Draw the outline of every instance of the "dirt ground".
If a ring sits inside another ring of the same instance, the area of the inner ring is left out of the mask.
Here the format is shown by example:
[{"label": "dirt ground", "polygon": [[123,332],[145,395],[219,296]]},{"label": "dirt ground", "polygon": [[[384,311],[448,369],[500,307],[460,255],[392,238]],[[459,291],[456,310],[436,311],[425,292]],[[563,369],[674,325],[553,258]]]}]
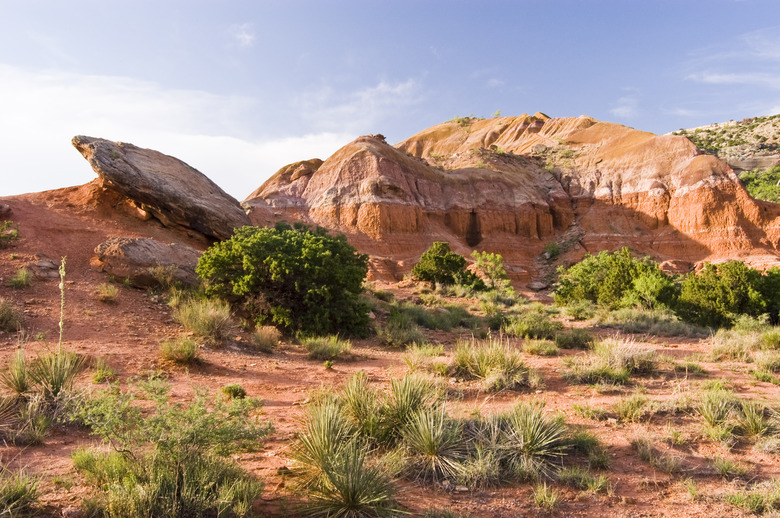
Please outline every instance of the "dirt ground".
[{"label": "dirt ground", "polygon": [[[238,462],[266,484],[262,498],[255,506],[260,516],[288,516],[294,513],[294,498],[278,469],[290,465],[289,448],[299,426],[300,406],[311,392],[322,387],[339,387],[354,371],[365,370],[371,383],[382,388],[408,371],[401,350],[382,345],[377,338],[353,341],[353,360],[336,362],[332,369],[326,369],[320,361],[308,359],[304,349],[285,339],[272,354],[251,353],[241,345],[251,338],[237,329],[229,344],[220,349],[203,348],[201,364],[183,369],[160,360],[159,340],[181,333],[181,327],[173,321],[170,309],[156,294],[120,285],[115,303],[100,302],[96,294],[97,286],[108,281],[93,260],[95,246],[111,236],[147,236],[166,241],[185,241],[198,247],[199,240],[150,221],[144,222],[97,202],[78,189],[0,199],[14,209],[10,219],[19,224],[21,240],[0,251],[0,296],[13,301],[25,312],[24,334],[0,333],[0,365],[4,365],[22,342],[28,355],[56,347],[59,333],[60,295],[57,279],[34,279],[28,288],[11,289],[6,282],[18,269],[35,263],[44,256],[56,261],[67,256],[63,345],[88,357],[106,359],[124,385],[132,377],[160,371],[168,377],[174,398],[188,400],[195,387],[208,387],[213,393],[226,384],[240,383],[251,396],[262,399],[265,416],[275,429],[258,451],[237,455]],[[562,502],[551,514],[539,510],[532,500],[533,485],[523,483],[476,491],[447,491],[406,481],[399,482],[399,500],[412,515],[421,515],[430,508],[447,509],[470,516],[512,517],[521,516],[644,517],[749,516],[718,496],[737,490],[748,482],[780,477],[780,458],[740,443],[732,449],[703,438],[700,419],[694,416],[659,417],[633,424],[623,424],[614,419],[596,421],[577,416],[572,407],[577,404],[608,410],[616,401],[641,386],[651,400],[662,401],[685,393],[696,399],[705,380],[728,379],[739,396],[759,399],[777,407],[779,387],[753,379],[744,363],[700,363],[707,373],[691,377],[665,366],[649,377],[638,378],[622,392],[599,393],[595,388],[565,382],[563,357],[583,353],[565,350],[557,357],[523,356],[527,364],[540,370],[545,383],[541,391],[485,393],[473,382],[449,380],[450,390],[462,395],[455,412],[492,412],[526,399],[544,399],[548,412],[563,413],[567,423],[592,431],[608,448],[610,464],[605,473],[612,489],[608,494],[593,494],[555,485]],[[2,464],[42,476],[41,500],[53,517],[78,509],[89,490],[73,468],[70,455],[77,448],[99,442],[86,431],[55,428],[42,446],[0,446]],[[629,443],[636,435],[654,437],[658,446],[682,460],[682,471],[671,476],[642,461]],[[636,342],[679,360],[708,350],[710,339],[661,339],[635,335]],[[726,481],[711,467],[711,458],[725,457],[750,467],[747,477]],[[427,331],[430,341],[442,343],[449,355],[459,337],[469,338],[472,332],[461,328],[452,332]],[[400,299],[415,299],[413,287],[379,284]],[[675,429],[685,441],[676,447],[662,441]],[[683,483],[688,478],[695,480],[701,497],[694,499]],[[94,387],[87,372],[78,380],[78,388]],[[614,330],[594,329],[594,334],[614,334]],[[582,325],[561,318],[567,326]]]}]

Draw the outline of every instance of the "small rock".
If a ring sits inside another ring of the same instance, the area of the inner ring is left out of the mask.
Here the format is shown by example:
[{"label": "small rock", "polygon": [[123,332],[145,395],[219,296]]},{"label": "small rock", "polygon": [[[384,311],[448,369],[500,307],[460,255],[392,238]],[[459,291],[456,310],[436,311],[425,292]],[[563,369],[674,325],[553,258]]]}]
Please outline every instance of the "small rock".
[{"label": "small rock", "polygon": [[6,218],[10,216],[13,212],[12,208],[8,205],[6,204],[0,203],[0,218]]},{"label": "small rock", "polygon": [[621,498],[621,502],[624,504],[633,505],[637,503],[637,502],[636,498],[632,497],[624,496],[622,497]]},{"label": "small rock", "polygon": [[468,492],[469,490],[469,488],[465,486],[456,486],[455,489],[456,492]]},{"label": "small rock", "polygon": [[540,281],[534,281],[534,282],[529,283],[528,288],[534,291],[540,291],[548,288],[550,284]]},{"label": "small rock", "polygon": [[67,507],[62,510],[62,516],[68,518],[82,518],[86,516],[84,510],[74,507]]}]

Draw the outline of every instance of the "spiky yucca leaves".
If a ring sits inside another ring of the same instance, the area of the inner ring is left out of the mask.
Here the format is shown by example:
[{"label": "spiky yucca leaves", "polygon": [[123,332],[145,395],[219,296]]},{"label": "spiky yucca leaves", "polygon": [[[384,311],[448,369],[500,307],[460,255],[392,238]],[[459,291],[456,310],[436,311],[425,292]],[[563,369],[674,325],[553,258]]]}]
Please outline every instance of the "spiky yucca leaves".
[{"label": "spiky yucca leaves", "polygon": [[738,404],[736,396],[730,390],[717,389],[705,391],[701,402],[697,410],[701,416],[709,426],[716,427],[724,424]]},{"label": "spiky yucca leaves", "polygon": [[321,475],[314,480],[308,489],[309,502],[304,512],[307,516],[334,518],[360,518],[394,516],[402,512],[395,504],[395,488],[381,465],[372,464],[368,459],[365,446],[361,441],[351,440],[342,445],[322,468]]},{"label": "spiky yucca leaves", "polygon": [[8,364],[7,369],[0,372],[0,385],[18,395],[22,395],[29,391],[31,387],[31,380],[28,371],[28,364],[23,349],[18,349],[11,357]]},{"label": "spiky yucca leaves", "polygon": [[547,417],[544,413],[544,402],[520,402],[506,413],[493,417],[501,430],[500,451],[511,472],[520,479],[537,479],[543,476],[552,477],[555,472],[555,462],[563,456],[568,446],[566,425],[561,419]]},{"label": "spiky yucca leaves", "polygon": [[756,401],[748,400],[741,402],[739,411],[737,415],[738,428],[741,435],[747,439],[754,440],[770,433],[773,429],[772,424],[766,415],[768,410],[764,404]]},{"label": "spiky yucca leaves", "polygon": [[357,430],[353,423],[347,418],[343,402],[331,395],[327,395],[305,408],[305,417],[304,430],[298,437],[298,443],[293,452],[293,458],[301,465],[301,471],[307,476],[309,483],[319,478],[329,464],[347,444],[355,438]]},{"label": "spiky yucca leaves", "polygon": [[44,398],[49,401],[53,401],[62,393],[70,390],[76,377],[84,367],[84,356],[66,350],[60,347],[54,352],[37,357],[29,366],[29,376],[41,388]]},{"label": "spiky yucca leaves", "polygon": [[429,380],[421,376],[413,374],[407,374],[404,378],[391,380],[391,396],[385,400],[382,410],[386,420],[386,426],[396,438],[405,425],[422,409],[430,405],[435,398],[433,385]]},{"label": "spiky yucca leaves", "polygon": [[454,480],[459,478],[463,470],[463,462],[466,457],[466,444],[463,436],[461,423],[448,417],[444,406],[423,408],[415,413],[403,429],[402,434],[404,444],[412,456],[410,467],[418,478],[425,480],[439,481],[445,479]]},{"label": "spiky yucca leaves", "polygon": [[341,398],[344,404],[344,410],[354,422],[362,435],[378,442],[382,442],[387,439],[389,432],[385,426],[382,411],[382,404],[375,389],[369,386],[365,371],[359,371],[352,376],[344,386]]}]

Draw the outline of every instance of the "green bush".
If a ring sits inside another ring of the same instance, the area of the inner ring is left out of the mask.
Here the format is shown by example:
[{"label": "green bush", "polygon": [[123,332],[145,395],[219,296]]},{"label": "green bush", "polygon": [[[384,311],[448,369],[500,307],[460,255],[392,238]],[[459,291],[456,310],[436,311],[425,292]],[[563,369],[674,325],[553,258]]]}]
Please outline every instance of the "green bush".
[{"label": "green bush", "polygon": [[473,287],[477,289],[484,289],[484,283],[474,274],[466,270],[466,259],[462,256],[451,251],[449,243],[445,242],[434,242],[428,250],[423,253],[418,263],[414,265],[411,274],[419,280],[433,285],[437,283],[444,285],[460,284]]},{"label": "green bush", "polygon": [[163,358],[167,360],[182,364],[190,364],[198,361],[198,353],[199,345],[198,341],[191,337],[185,336],[178,336],[173,338],[160,341],[160,353]]},{"label": "green bush", "polygon": [[475,262],[475,266],[482,274],[487,281],[487,289],[492,290],[504,291],[512,287],[504,267],[503,258],[500,254],[486,252],[488,251],[479,252],[475,250],[471,255]]},{"label": "green bush", "polygon": [[3,248],[12,242],[18,240],[20,236],[18,225],[14,225],[11,221],[2,221],[0,224],[0,248]]},{"label": "green bush", "polygon": [[742,173],[739,177],[748,192],[753,198],[772,202],[776,203],[780,202],[780,186],[777,185],[780,183],[780,165],[764,171],[758,169],[751,171]]},{"label": "green bush", "polygon": [[578,263],[568,268],[558,267],[559,280],[554,295],[556,304],[563,307],[584,300],[588,300],[610,308],[625,306],[638,306],[650,308],[671,304],[674,298],[675,290],[672,280],[660,270],[657,264],[649,258],[635,259],[627,247],[613,253],[604,251],[595,256],[588,254]]},{"label": "green bush", "polygon": [[236,305],[258,323],[268,321],[285,328],[315,335],[341,333],[363,335],[369,330],[368,306],[360,298],[367,272],[367,256],[359,253],[349,244],[343,235],[333,236],[321,228],[311,229],[303,225],[278,224],[276,228],[260,228],[248,226],[238,229],[230,239],[215,244],[205,251],[195,270],[205,282],[207,294],[221,297]]},{"label": "green bush", "polygon": [[92,432],[123,452],[101,453],[80,450],[74,454],[74,465],[99,493],[95,504],[102,516],[113,517],[170,516],[245,516],[250,514],[252,504],[259,495],[262,485],[227,457],[235,452],[257,448],[260,440],[270,432],[270,425],[259,420],[255,414],[260,402],[250,399],[233,399],[225,402],[221,396],[210,401],[206,392],[198,392],[193,402],[186,405],[171,403],[165,391],[149,395],[153,400],[153,407],[144,413],[134,401],[134,396],[114,386],[92,398],[85,399],[73,414],[75,420],[91,428]]},{"label": "green bush", "polygon": [[[768,273],[766,277],[756,270],[739,261],[730,261],[717,265],[708,263],[698,274],[689,274],[682,283],[681,290],[676,307],[676,312],[685,320],[702,326],[715,327],[730,327],[738,315],[758,316],[767,311],[767,299],[777,298],[780,294],[773,293],[761,294],[766,289],[777,282],[780,271]],[[776,318],[777,314],[773,312],[772,318]]]},{"label": "green bush", "polygon": [[518,337],[526,337],[542,339],[554,339],[556,334],[563,329],[563,324],[559,322],[551,320],[549,315],[541,311],[532,310],[528,310],[519,315],[509,318],[504,325],[504,330],[508,335]]}]

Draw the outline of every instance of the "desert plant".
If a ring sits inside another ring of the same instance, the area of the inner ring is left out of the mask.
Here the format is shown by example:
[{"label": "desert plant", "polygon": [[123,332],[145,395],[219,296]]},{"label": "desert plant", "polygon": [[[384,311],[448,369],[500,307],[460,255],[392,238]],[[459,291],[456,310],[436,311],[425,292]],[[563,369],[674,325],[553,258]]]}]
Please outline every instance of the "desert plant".
[{"label": "desert plant", "polygon": [[619,399],[613,406],[613,409],[619,420],[626,422],[637,422],[643,417],[650,402],[647,397],[639,393],[635,393],[628,397]]},{"label": "desert plant", "polygon": [[173,338],[162,340],[160,342],[160,353],[163,359],[175,362],[181,364],[190,364],[198,361],[198,354],[199,344],[197,340],[191,337],[181,335]]},{"label": "desert plant", "polygon": [[590,348],[594,341],[593,336],[586,329],[574,328],[566,332],[556,332],[554,340],[556,345],[561,348],[566,349],[586,349]]},{"label": "desert plant", "polygon": [[113,381],[117,375],[114,371],[103,358],[98,358],[95,363],[92,379],[94,383],[101,383]]},{"label": "desert plant", "polygon": [[578,430],[572,434],[569,440],[569,444],[574,452],[579,452],[587,457],[588,465],[589,469],[608,469],[610,458],[605,447],[599,440],[597,436],[591,432],[584,430]]},{"label": "desert plant", "polygon": [[616,328],[627,333],[644,333],[656,336],[670,337],[675,336],[693,337],[706,336],[707,331],[700,327],[683,321],[667,309],[620,308],[612,311],[598,321],[600,325]]},{"label": "desert plant", "polygon": [[630,439],[630,444],[637,452],[640,458],[655,468],[666,473],[671,474],[677,473],[681,470],[682,464],[681,459],[677,456],[658,450],[654,444],[652,439],[643,435],[637,435]]},{"label": "desert plant", "polygon": [[323,228],[311,229],[298,223],[294,228],[281,222],[274,228],[242,227],[228,240],[216,243],[206,250],[198,263],[196,271],[205,282],[207,294],[224,298],[250,315],[258,323],[269,322],[288,329],[314,335],[339,333],[363,335],[368,331],[368,307],[360,297],[367,272],[368,258],[349,245],[344,235],[332,236]]},{"label": "desert plant", "polygon": [[580,490],[589,491],[594,493],[605,492],[609,489],[608,481],[607,477],[603,475],[595,476],[587,470],[577,466],[573,466],[567,468],[561,469],[558,474],[558,479],[559,483],[573,487]]},{"label": "desert plant", "polygon": [[456,345],[452,366],[459,375],[482,380],[483,386],[486,390],[514,389],[530,385],[530,371],[521,358],[519,351],[515,348],[510,346],[508,341],[501,338],[490,337],[483,341],[472,340],[471,342],[459,341]]},{"label": "desert plant", "polygon": [[543,482],[535,487],[533,493],[533,498],[536,505],[541,509],[545,511],[550,512],[558,506],[560,502],[560,494],[554,489],[547,486],[546,482]]},{"label": "desert plant", "polygon": [[268,354],[272,353],[279,343],[281,336],[281,334],[278,329],[272,326],[258,326],[252,334],[252,346],[258,351]]},{"label": "desert plant", "polygon": [[29,516],[34,516],[39,495],[38,493],[39,479],[35,477],[28,475],[22,471],[13,473],[3,466],[0,466],[0,516],[18,517]]},{"label": "desert plant", "polygon": [[84,357],[76,353],[71,352],[59,347],[56,352],[46,353],[35,358],[31,363],[28,370],[30,379],[39,386],[45,399],[51,401],[55,400],[62,393],[70,390],[76,377],[84,367],[85,362]]},{"label": "desert plant", "polygon": [[581,299],[570,302],[564,309],[564,312],[575,321],[588,320],[595,316],[597,307],[594,302],[586,299]]},{"label": "desert plant", "polygon": [[9,280],[9,284],[12,288],[19,289],[25,288],[31,285],[32,275],[28,269],[24,268],[19,268],[16,272],[13,277]]},{"label": "desert plant", "polygon": [[11,242],[16,241],[20,238],[20,233],[17,225],[13,224],[11,221],[5,220],[0,223],[0,248],[3,248],[9,245]]},{"label": "desert plant", "polygon": [[402,431],[403,442],[411,456],[410,468],[414,473],[413,477],[436,482],[444,479],[455,480],[459,477],[466,454],[466,448],[460,423],[448,417],[444,406],[421,408],[407,422]]},{"label": "desert plant", "polygon": [[507,290],[511,285],[508,276],[505,270],[502,255],[495,253],[490,253],[486,251],[480,252],[474,250],[471,255],[475,262],[476,269],[480,272],[487,281],[487,288],[491,290]]},{"label": "desert plant", "polygon": [[554,339],[557,332],[563,329],[563,325],[559,322],[551,320],[549,316],[543,312],[530,310],[516,316],[509,318],[503,329],[508,335],[518,337],[526,337],[544,339]]},{"label": "desert plant", "polygon": [[23,349],[18,349],[12,355],[6,369],[0,372],[0,385],[18,395],[22,395],[26,393],[30,390],[32,382],[28,370],[28,363]]},{"label": "desert plant", "polygon": [[0,297],[0,330],[10,332],[15,332],[22,328],[22,314],[15,306],[12,301]]},{"label": "desert plant", "polygon": [[247,394],[246,390],[239,384],[230,384],[222,387],[221,390],[225,395],[232,399],[244,399]]},{"label": "desert plant", "polygon": [[301,340],[304,347],[308,352],[310,358],[321,360],[330,360],[348,353],[352,346],[350,341],[341,339],[337,336],[332,335],[324,337],[308,337]]},{"label": "desert plant", "polygon": [[379,330],[378,334],[385,343],[399,347],[411,344],[424,344],[427,340],[420,328],[409,314],[396,308],[392,308],[385,326]]},{"label": "desert plant", "polygon": [[380,442],[384,441],[387,437],[389,432],[384,423],[382,404],[377,393],[368,383],[367,377],[364,371],[359,371],[344,384],[342,399],[346,414],[350,417],[362,436]]},{"label": "desert plant", "polygon": [[183,301],[173,310],[173,316],[187,331],[191,332],[213,344],[217,344],[226,338],[231,328],[231,312],[229,304],[218,299],[208,299],[196,297]]},{"label": "desert plant", "polygon": [[543,356],[555,356],[559,354],[559,349],[556,343],[548,340],[540,340],[528,339],[524,341],[522,348],[523,351],[529,354]]},{"label": "desert plant", "polygon": [[714,457],[711,461],[713,467],[720,476],[726,479],[740,478],[744,476],[748,473],[749,469],[744,465],[722,457]]},{"label": "desert plant", "polygon": [[436,399],[433,386],[429,380],[421,376],[413,374],[408,374],[402,378],[391,380],[391,396],[385,400],[381,412],[385,417],[385,424],[394,436],[400,436],[401,431],[419,411],[428,406]]},{"label": "desert plant", "polygon": [[118,295],[118,288],[114,284],[108,283],[102,283],[97,287],[96,291],[96,295],[99,301],[107,303],[111,303],[115,302]]},{"label": "desert plant", "polygon": [[429,282],[432,286],[438,283],[443,285],[462,284],[478,288],[484,288],[484,283],[474,274],[466,270],[466,261],[464,257],[451,251],[449,243],[445,242],[434,242],[428,250],[423,253],[419,261],[412,269],[412,275],[420,281]]}]

